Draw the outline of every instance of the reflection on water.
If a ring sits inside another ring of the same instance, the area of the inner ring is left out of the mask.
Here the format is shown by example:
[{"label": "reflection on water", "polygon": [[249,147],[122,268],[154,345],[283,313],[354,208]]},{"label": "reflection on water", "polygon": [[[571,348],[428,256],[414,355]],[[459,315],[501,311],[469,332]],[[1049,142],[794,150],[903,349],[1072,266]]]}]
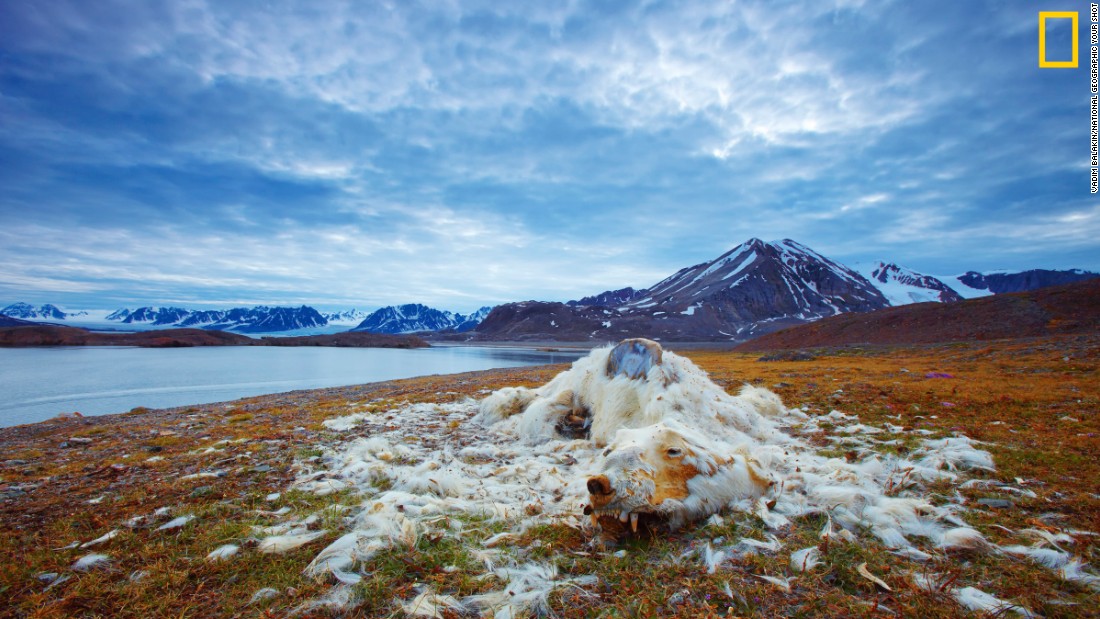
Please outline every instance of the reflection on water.
[{"label": "reflection on water", "polygon": [[341,386],[435,374],[447,374],[497,368],[572,362],[585,351],[553,351],[500,347],[440,346],[427,349],[229,347],[205,347],[170,349],[83,347],[0,349],[0,427],[44,420],[66,412],[78,411],[87,416],[129,411],[135,407],[161,408],[207,403],[287,391]]}]

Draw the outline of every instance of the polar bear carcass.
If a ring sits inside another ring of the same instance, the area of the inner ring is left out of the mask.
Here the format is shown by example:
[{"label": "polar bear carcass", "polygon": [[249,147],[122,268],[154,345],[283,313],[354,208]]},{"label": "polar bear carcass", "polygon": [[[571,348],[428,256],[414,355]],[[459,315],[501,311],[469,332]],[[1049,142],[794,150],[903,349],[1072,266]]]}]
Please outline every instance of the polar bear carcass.
[{"label": "polar bear carcass", "polygon": [[506,387],[493,393],[480,402],[481,421],[495,423],[512,420],[521,435],[532,441],[584,439],[603,449],[586,481],[589,498],[584,511],[595,521],[628,523],[636,532],[639,520],[658,518],[674,527],[713,514],[735,500],[760,497],[772,484],[767,473],[767,454],[754,453],[754,445],[782,442],[787,436],[777,430],[771,418],[785,410],[777,395],[767,390],[745,385],[738,396],[730,396],[689,360],[665,350],[655,341],[630,338],[613,347],[597,349],[538,389]]}]

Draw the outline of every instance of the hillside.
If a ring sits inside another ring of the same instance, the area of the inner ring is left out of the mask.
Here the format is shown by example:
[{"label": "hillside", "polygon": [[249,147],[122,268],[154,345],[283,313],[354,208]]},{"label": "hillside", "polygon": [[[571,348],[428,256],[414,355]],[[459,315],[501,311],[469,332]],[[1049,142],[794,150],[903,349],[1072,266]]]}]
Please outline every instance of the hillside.
[{"label": "hillside", "polygon": [[175,329],[130,333],[111,333],[93,332],[82,328],[53,325],[0,327],[0,347],[59,346],[122,346],[155,347],[224,346],[230,345],[241,346],[253,345],[257,340],[235,333],[197,329]]},{"label": "hillside", "polygon": [[427,342],[417,337],[363,333],[343,333],[328,335],[289,337],[268,337],[257,339],[231,332],[199,329],[168,329],[127,333],[111,333],[95,332],[80,328],[55,325],[30,324],[26,325],[0,327],[0,347],[79,346],[129,346],[159,348],[203,346],[312,346],[413,348],[429,346]]},{"label": "hillside", "polygon": [[765,335],[739,345],[736,350],[751,351],[859,344],[918,344],[970,340],[983,340],[1097,332],[1100,328],[1100,278],[1020,293],[1008,293],[951,303],[923,303],[888,308],[861,314],[844,314]]}]

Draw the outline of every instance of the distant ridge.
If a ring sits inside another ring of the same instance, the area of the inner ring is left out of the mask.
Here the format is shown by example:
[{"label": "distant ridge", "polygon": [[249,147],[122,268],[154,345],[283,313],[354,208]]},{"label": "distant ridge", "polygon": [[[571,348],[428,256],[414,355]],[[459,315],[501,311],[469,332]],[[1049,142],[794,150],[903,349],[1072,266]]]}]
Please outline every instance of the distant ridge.
[{"label": "distant ridge", "polygon": [[126,324],[145,324],[155,326],[166,326],[246,333],[269,333],[327,326],[328,320],[313,308],[304,305],[300,307],[277,307],[259,306],[251,308],[235,308],[227,310],[191,310],[175,307],[141,307],[134,310],[120,309],[108,315],[106,319]]},{"label": "distant ridge", "polygon": [[437,309],[420,304],[406,304],[404,305],[383,307],[371,313],[351,331],[391,334],[399,334],[446,331],[461,332],[469,331],[478,326],[491,310],[488,306],[467,315]]},{"label": "distant ridge", "polygon": [[1064,270],[1033,269],[1019,272],[998,272],[982,273],[970,271],[957,278],[960,283],[976,290],[988,291],[994,294],[1019,292],[1091,279],[1100,277],[1100,273],[1091,272],[1078,269]]},{"label": "distant ridge", "polygon": [[889,345],[925,344],[942,342],[1005,339],[1050,335],[1100,332],[1100,279],[1095,279],[1019,293],[1009,293],[943,304],[921,304],[887,308],[869,313],[840,315],[765,335],[737,346],[736,351],[756,351],[864,344]]}]

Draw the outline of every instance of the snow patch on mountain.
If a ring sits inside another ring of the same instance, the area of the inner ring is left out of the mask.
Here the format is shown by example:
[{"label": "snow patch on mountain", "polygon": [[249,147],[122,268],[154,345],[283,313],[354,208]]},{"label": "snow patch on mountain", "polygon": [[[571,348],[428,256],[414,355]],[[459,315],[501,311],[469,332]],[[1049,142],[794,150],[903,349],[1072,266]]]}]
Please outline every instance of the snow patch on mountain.
[{"label": "snow patch on mountain", "polygon": [[352,308],[348,310],[325,312],[321,312],[330,325],[355,326],[361,323],[371,312]]},{"label": "snow patch on mountain", "polygon": [[926,275],[896,264],[879,261],[866,264],[861,263],[856,265],[857,270],[888,299],[891,305],[896,306],[925,302],[953,302],[964,298],[952,287],[934,276]]}]

